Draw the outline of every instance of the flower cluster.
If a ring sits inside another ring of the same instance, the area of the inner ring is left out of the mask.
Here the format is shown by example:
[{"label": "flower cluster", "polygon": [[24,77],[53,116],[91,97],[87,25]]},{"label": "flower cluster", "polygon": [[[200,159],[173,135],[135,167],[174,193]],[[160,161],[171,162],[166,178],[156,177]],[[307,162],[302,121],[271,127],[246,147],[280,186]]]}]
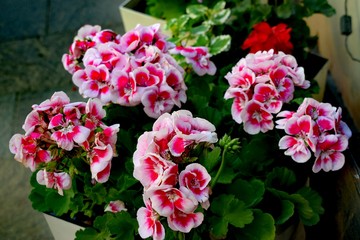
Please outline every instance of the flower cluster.
[{"label": "flower cluster", "polygon": [[256,134],[260,132],[266,132],[273,129],[274,125],[273,118],[273,114],[279,113],[282,108],[283,103],[286,103],[293,99],[295,87],[306,88],[310,87],[310,82],[305,79],[304,71],[303,67],[299,67],[295,58],[291,55],[284,54],[283,52],[275,53],[273,50],[260,52],[251,53],[239,61],[225,77],[230,85],[225,94],[225,99],[234,98],[231,110],[232,118],[238,123],[243,123],[244,129],[248,134]]},{"label": "flower cluster", "polygon": [[280,149],[286,149],[285,154],[291,157],[295,161],[301,163],[306,162],[310,159],[312,150],[316,158],[312,170],[316,173],[322,169],[327,172],[331,170],[336,171],[343,167],[345,161],[345,157],[341,152],[347,149],[348,145],[348,140],[352,134],[346,123],[341,120],[341,108],[336,109],[328,103],[321,103],[311,98],[306,98],[296,111],[283,111],[277,115],[284,118],[277,121],[277,128],[285,130],[286,135],[281,138],[279,144]]},{"label": "flower cluster", "polygon": [[[30,196],[34,208],[61,217],[70,217],[89,224],[85,229],[77,232],[76,237],[80,239],[102,239],[107,238],[126,239],[145,238],[162,239],[169,238],[188,239],[225,239],[233,236],[274,239],[278,225],[286,226],[295,215],[307,226],[317,224],[323,211],[320,195],[308,186],[303,186],[306,176],[300,176],[296,166],[284,160],[290,158],[299,163],[308,162],[313,152],[315,159],[312,172],[339,170],[345,163],[343,152],[348,146],[351,131],[341,118],[341,109],[306,97],[310,96],[310,81],[306,80],[303,67],[299,66],[294,56],[273,49],[249,54],[242,58],[231,61],[232,70],[223,77],[206,76],[215,74],[216,67],[209,57],[225,50],[230,43],[226,36],[220,36],[207,48],[199,46],[176,46],[167,41],[157,24],[146,27],[140,25],[121,36],[110,30],[103,30],[98,26],[86,25],[79,30],[67,54],[63,56],[63,64],[81,93],[89,101],[71,103],[65,92],[55,92],[51,98],[33,107],[23,126],[25,135],[15,134],[8,145],[16,160],[33,170],[32,192]],[[217,5],[219,22],[226,21],[225,1]],[[286,33],[291,31],[282,25],[270,31]],[[191,11],[208,13],[207,8],[194,7]],[[229,63],[217,62],[224,67],[221,74],[228,70]],[[194,77],[188,65],[201,77]],[[301,96],[296,93],[296,89],[302,89]],[[193,28],[203,33],[205,28]],[[232,107],[228,105],[228,99],[232,99]],[[226,61],[230,59],[215,58],[219,61]],[[303,100],[302,104],[296,109],[297,103]],[[141,103],[145,111],[137,108]]]},{"label": "flower cluster", "polygon": [[259,51],[267,51],[273,48],[275,52],[281,51],[285,53],[291,53],[293,49],[293,45],[290,41],[291,37],[290,33],[292,29],[285,24],[281,23],[275,26],[271,26],[266,22],[260,22],[253,26],[253,30],[245,40],[241,47],[245,50],[250,48],[250,53],[255,53]]},{"label": "flower cluster", "polygon": [[[69,54],[64,54],[62,60],[65,69],[73,75],[72,80],[79,89],[79,93],[85,97],[98,98],[104,103],[114,103],[124,106],[133,106],[143,104],[145,113],[150,117],[156,118],[165,112],[170,112],[174,106],[180,107],[187,100],[186,93],[187,88],[184,82],[184,70],[170,54],[170,50],[175,47],[172,43],[166,40],[166,36],[161,33],[159,23],[149,26],[138,26],[121,36],[110,30],[103,30],[98,26],[87,25],[79,29],[78,33],[70,47]],[[196,73],[203,75],[207,73],[214,74],[216,70],[215,66],[209,59],[210,55],[206,47],[197,47],[187,49],[185,56],[193,66]],[[183,54],[185,50],[172,52],[174,54]]]},{"label": "flower cluster", "polygon": [[[167,52],[172,46],[170,42],[166,41],[165,36],[159,31],[160,25],[156,24],[148,27],[139,25],[134,29],[121,36],[110,30],[103,30],[98,26],[92,26],[86,25],[80,29],[71,46],[68,54],[64,54],[63,59],[64,66],[73,76],[73,82],[79,89],[79,93],[85,97],[98,98],[104,103],[112,102],[124,106],[134,106],[143,103],[144,109],[148,116],[155,118],[165,112],[169,112],[175,105],[180,107],[182,103],[186,102],[186,86],[183,80],[184,70],[180,67],[172,56]],[[83,69],[79,64],[83,63]]]},{"label": "flower cluster", "polygon": [[105,182],[109,179],[112,158],[116,155],[116,149],[115,145],[119,128],[119,124],[109,126],[105,125],[102,121],[106,114],[100,101],[96,99],[90,99],[87,103],[83,102],[79,102],[71,103],[69,97],[63,92],[55,92],[51,98],[38,105],[32,105],[33,110],[28,115],[23,126],[26,135],[19,134],[15,134],[11,139],[9,144],[11,153],[15,154],[15,159],[31,169],[33,172],[37,170],[37,179],[38,183],[47,187],[57,189],[59,194],[63,195],[63,189],[69,189],[71,186],[70,162],[80,158],[85,152],[86,156],[85,161],[90,164],[92,178],[101,183]]},{"label": "flower cluster", "polygon": [[[199,226],[202,222],[204,217],[201,212],[195,212],[199,202],[203,208],[207,209],[210,205],[209,201],[210,189],[208,185],[211,179],[206,169],[199,163],[188,163],[192,161],[190,155],[191,151],[200,144],[207,145],[217,142],[217,136],[215,132],[215,128],[211,123],[204,119],[198,118],[194,118],[190,112],[186,110],[180,110],[171,114],[166,113],[159,117],[154,123],[152,131],[146,132],[139,137],[137,147],[133,157],[134,167],[134,177],[140,181],[144,188],[144,192],[143,196],[146,207],[140,208],[137,213],[137,217],[139,225],[139,233],[141,237],[146,238],[152,236],[156,239],[164,239],[165,233],[164,228],[160,222],[160,217],[166,217],[169,227],[173,230],[188,233],[193,228]],[[183,170],[179,169],[187,165]]]}]

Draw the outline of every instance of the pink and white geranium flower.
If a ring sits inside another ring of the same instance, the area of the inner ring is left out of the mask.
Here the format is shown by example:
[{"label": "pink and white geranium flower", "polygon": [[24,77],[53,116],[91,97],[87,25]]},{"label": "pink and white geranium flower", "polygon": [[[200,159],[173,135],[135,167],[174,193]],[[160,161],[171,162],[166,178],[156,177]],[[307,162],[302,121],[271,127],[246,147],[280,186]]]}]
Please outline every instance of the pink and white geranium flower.
[{"label": "pink and white geranium flower", "polygon": [[284,130],[287,135],[286,135],[280,139],[279,144],[280,149],[287,149],[284,154],[292,157],[294,161],[302,163],[307,161],[310,159],[311,155],[309,148],[314,152],[315,150],[316,139],[313,135],[313,124],[310,116],[306,115],[299,117],[294,117],[288,120]]},{"label": "pink and white geranium flower", "polygon": [[229,87],[225,93],[224,99],[234,99],[231,111],[233,119],[239,124],[243,123],[244,129],[248,134],[256,134],[260,132],[266,132],[273,129],[274,124],[272,114],[276,114],[281,111],[283,104],[292,100],[295,87],[309,88],[309,81],[305,80],[304,72],[302,68],[297,66],[296,60],[293,56],[284,54],[283,52],[274,53],[273,49],[268,51],[261,51],[254,53],[249,53],[246,57],[241,59],[225,77],[228,81]]},{"label": "pink and white geranium flower", "polygon": [[340,169],[344,166],[345,162],[345,157],[341,152],[347,149],[348,144],[348,140],[347,136],[338,134],[337,135],[333,134],[323,136],[319,137],[316,153],[315,154],[317,157],[313,166],[313,172],[318,173],[321,169],[327,172],[330,171],[335,171]]},{"label": "pink and white geranium flower", "polygon": [[135,165],[133,174],[135,178],[141,182],[145,189],[148,189],[152,187],[165,186],[174,186],[177,181],[178,170],[178,166],[174,163],[165,159],[160,156],[155,154],[150,153],[139,159],[139,162]]},{"label": "pink and white geranium flower", "polygon": [[210,187],[208,186],[210,182],[211,178],[205,167],[197,163],[194,163],[187,165],[185,169],[179,174],[179,183],[180,187],[185,187],[191,191],[195,197],[198,202],[203,203],[207,202],[209,198],[210,192]]},{"label": "pink and white geranium flower", "polygon": [[[341,108],[337,109],[330,104],[326,103],[321,103],[311,98],[305,98],[302,104],[298,107],[297,111],[284,111],[279,113],[277,117],[283,117],[277,123],[277,128],[285,130],[286,135],[281,138],[279,144],[280,149],[286,149],[285,154],[291,156],[294,161],[299,162],[307,162],[311,157],[313,152],[316,159],[312,169],[317,174],[322,168],[325,172],[338,170],[343,167],[345,160],[342,151],[346,150],[348,146],[348,140],[351,136],[351,132],[346,123],[341,120]],[[339,128],[344,130],[338,131]]]},{"label": "pink and white geranium flower", "polygon": [[171,187],[161,187],[159,188],[151,189],[145,192],[145,196],[151,200],[153,209],[157,211],[161,216],[169,217],[170,215],[174,213],[175,209],[179,210],[186,213],[191,213],[196,209],[198,202],[194,199],[192,195],[189,195],[183,192],[179,189]]},{"label": "pink and white geranium flower", "polygon": [[[138,26],[121,36],[110,30],[103,30],[98,26],[87,25],[80,29],[71,46],[68,54],[63,55],[63,66],[73,77],[73,82],[79,89],[79,93],[85,98],[98,98],[104,103],[114,103],[126,106],[144,105],[145,114],[155,119],[165,112],[170,112],[175,105],[179,107],[187,101],[186,92],[187,88],[184,82],[184,70],[170,54],[174,44],[166,40],[166,36],[161,33],[159,23],[149,26]],[[203,47],[189,47],[190,54],[185,54],[189,64],[193,65],[194,71],[199,75],[209,74],[213,75],[216,70],[214,63],[210,61],[211,54],[208,53],[208,49]],[[179,50],[175,53],[188,52]]]},{"label": "pink and white geranium flower", "polygon": [[191,64],[195,72],[196,73],[200,76],[202,76],[206,74],[213,75],[214,75],[216,71],[216,67],[214,63],[210,61],[210,57],[212,56],[208,51],[207,47],[178,46],[171,50],[171,52],[175,54],[179,54],[185,57],[185,61],[190,64]]},{"label": "pink and white geranium flower", "polygon": [[110,201],[108,205],[106,207],[104,211],[107,211],[115,213],[123,211],[127,211],[127,209],[125,207],[125,203],[123,201],[119,200],[114,200],[116,201]]},{"label": "pink and white geranium flower", "polygon": [[[133,156],[134,167],[133,176],[143,184],[144,188],[144,200],[146,207],[138,210],[139,233],[142,238],[154,235],[155,228],[159,230],[160,225],[156,225],[159,217],[166,217],[169,227],[173,230],[187,233],[193,228],[198,227],[203,221],[203,214],[195,211],[200,203],[202,208],[207,209],[210,205],[209,201],[210,189],[209,185],[211,178],[206,169],[201,165],[197,163],[192,163],[188,164],[189,152],[201,143],[206,147],[216,142],[217,138],[214,125],[204,119],[193,117],[190,111],[184,110],[180,110],[172,113],[164,113],[157,119],[153,125],[152,131],[146,132],[139,137],[136,151]],[[179,168],[185,165],[185,168],[179,173]]]},{"label": "pink and white geranium flower", "polygon": [[71,179],[69,174],[65,172],[48,172],[45,170],[41,170],[37,172],[36,177],[38,183],[42,185],[44,185],[48,188],[52,188],[57,189],[58,193],[63,196],[63,190],[66,190],[71,188]]},{"label": "pink and white geranium flower", "polygon": [[92,177],[95,181],[103,183],[107,181],[110,173],[112,159],[116,154],[115,144],[117,140],[117,134],[119,130],[119,124],[115,124],[111,126],[105,125],[102,121],[106,114],[100,101],[90,99],[87,103],[81,102],[71,103],[69,97],[63,92],[55,92],[51,98],[38,105],[33,105],[33,109],[27,117],[23,126],[26,135],[16,134],[11,138],[9,145],[10,151],[15,155],[15,159],[31,169],[33,171],[40,169],[38,173],[38,183],[51,188],[58,189],[59,194],[63,194],[62,189],[67,189],[71,187],[71,179],[76,171],[68,169],[69,173],[63,170],[62,162],[64,157],[66,162],[69,159],[75,159],[84,161],[89,164]]},{"label": "pink and white geranium flower", "polygon": [[189,213],[185,213],[177,209],[175,209],[174,213],[167,218],[167,221],[170,228],[175,231],[181,231],[179,232],[189,233],[192,229],[197,227],[200,226],[203,221],[204,217],[203,213],[199,212],[193,213],[194,212]]},{"label": "pink and white geranium flower", "polygon": [[165,230],[163,225],[161,224],[160,219],[160,215],[152,208],[150,199],[145,202],[146,207],[142,207],[138,209],[137,214],[137,220],[139,224],[139,228],[138,231],[141,238],[145,239],[152,236],[154,240],[161,240],[165,239]]}]

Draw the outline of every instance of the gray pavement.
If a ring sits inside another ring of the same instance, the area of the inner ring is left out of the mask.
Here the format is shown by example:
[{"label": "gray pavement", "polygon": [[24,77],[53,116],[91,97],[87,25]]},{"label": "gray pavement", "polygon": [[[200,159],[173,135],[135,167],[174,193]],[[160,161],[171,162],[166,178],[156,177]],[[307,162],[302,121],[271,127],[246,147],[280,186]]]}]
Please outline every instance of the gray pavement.
[{"label": "gray pavement", "polygon": [[31,106],[51,97],[54,91],[66,91],[72,101],[82,100],[78,93],[72,90],[71,76],[62,68],[61,55],[67,51],[78,29],[85,24],[97,24],[105,28],[110,28],[122,34],[123,28],[118,8],[122,0],[35,0],[1,0],[2,11],[0,17],[0,145],[0,227],[0,240],[21,240],[25,239],[32,240],[49,240],[53,238],[42,214],[32,209],[28,196],[31,188],[29,183],[30,171],[14,160],[8,149],[8,141],[14,133],[24,133],[21,128],[26,116],[31,110]]}]

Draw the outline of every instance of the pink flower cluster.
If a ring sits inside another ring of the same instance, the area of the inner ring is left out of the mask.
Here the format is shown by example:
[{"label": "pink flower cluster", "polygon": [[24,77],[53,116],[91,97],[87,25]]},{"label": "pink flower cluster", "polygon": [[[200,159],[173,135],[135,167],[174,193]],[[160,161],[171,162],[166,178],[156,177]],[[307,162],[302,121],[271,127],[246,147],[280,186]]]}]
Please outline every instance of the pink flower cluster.
[{"label": "pink flower cluster", "polygon": [[[143,199],[146,206],[139,209],[137,213],[137,218],[139,225],[139,233],[142,238],[146,238],[151,236],[155,239],[165,239],[165,233],[164,227],[160,221],[160,217],[165,217],[169,227],[173,230],[187,233],[193,228],[198,227],[203,221],[203,214],[195,211],[199,203],[204,209],[208,208],[210,204],[208,200],[210,193],[209,183],[211,178],[206,169],[201,165],[197,163],[188,163],[193,161],[190,156],[191,150],[199,144],[211,144],[217,142],[217,137],[214,125],[204,119],[198,118],[194,118],[190,112],[186,110],[180,110],[171,114],[167,113],[163,114],[155,121],[152,131],[146,132],[139,137],[136,151],[133,156],[134,168],[133,176],[139,180],[144,187]],[[182,169],[179,174],[180,167]]]},{"label": "pink flower cluster", "polygon": [[121,36],[110,30],[103,30],[98,26],[94,26],[86,25],[79,29],[78,34],[75,38],[69,50],[69,54],[64,54],[62,60],[64,67],[69,73],[73,74],[72,79],[75,85],[79,88],[79,92],[82,96],[92,98],[98,98],[105,104],[110,102],[126,106],[133,106],[142,104],[147,115],[153,118],[156,118],[165,112],[169,112],[175,105],[181,108],[181,103],[186,103],[186,92],[187,88],[184,82],[184,70],[169,53],[169,49],[173,47],[172,43],[166,41],[166,37],[159,31],[160,25],[156,24],[151,26],[142,26],[140,25]]},{"label": "pink flower cluster", "polygon": [[250,53],[246,57],[241,59],[225,77],[230,85],[225,94],[224,99],[234,98],[231,110],[232,118],[239,124],[243,123],[244,129],[248,134],[256,134],[260,132],[266,132],[273,129],[274,125],[273,118],[273,114],[277,114],[281,109],[283,104],[292,100],[295,87],[306,88],[310,87],[310,82],[305,80],[304,69],[298,66],[296,59],[292,55],[288,55],[281,52],[275,54],[273,50],[268,51],[259,51],[254,54]]},{"label": "pink flower cluster", "polygon": [[111,161],[116,154],[115,144],[117,140],[117,133],[119,130],[119,123],[111,126],[106,126],[102,121],[106,114],[102,104],[98,99],[89,99],[87,103],[83,102],[79,102],[71,103],[69,97],[63,92],[55,92],[51,98],[38,105],[32,105],[33,109],[26,118],[23,127],[25,134],[16,134],[10,139],[9,146],[11,152],[15,155],[15,159],[31,169],[33,171],[40,169],[37,173],[37,182],[49,188],[54,188],[58,190],[59,194],[63,194],[63,189],[69,189],[71,186],[71,178],[68,172],[69,169],[63,170],[62,161],[67,161],[79,158],[86,152],[86,160],[89,164],[93,179],[102,183],[107,181],[110,173]]},{"label": "pink flower cluster", "polygon": [[285,155],[291,156],[293,160],[300,163],[307,162],[311,156],[312,151],[316,157],[315,162],[312,168],[313,172],[317,173],[322,169],[327,172],[331,170],[333,171],[341,169],[345,162],[345,157],[341,152],[347,149],[348,145],[348,140],[352,134],[346,123],[341,120],[341,108],[336,109],[328,103],[321,103],[311,98],[306,98],[299,107],[296,112],[290,111],[282,111],[277,115],[283,119],[278,120],[276,128],[283,129],[287,135],[283,136],[279,142],[280,149],[286,149]]}]

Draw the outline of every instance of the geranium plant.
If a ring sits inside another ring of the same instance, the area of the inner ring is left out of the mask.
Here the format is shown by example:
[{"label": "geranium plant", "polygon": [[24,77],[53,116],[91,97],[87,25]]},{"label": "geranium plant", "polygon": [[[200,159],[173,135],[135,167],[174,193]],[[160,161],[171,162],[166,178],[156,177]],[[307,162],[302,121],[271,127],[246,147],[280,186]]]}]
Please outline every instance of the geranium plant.
[{"label": "geranium plant", "polygon": [[57,92],[48,100],[33,106],[23,125],[24,134],[15,134],[10,141],[10,151],[15,154],[15,159],[33,170],[31,200],[35,209],[77,222],[87,228],[77,232],[76,239],[133,239],[137,238],[170,239],[274,239],[281,229],[293,223],[312,225],[317,224],[323,211],[320,195],[309,187],[308,177],[318,171],[338,171],[345,163],[343,152],[347,147],[351,132],[341,118],[341,109],[311,98],[311,82],[306,79],[305,72],[293,56],[280,51],[261,51],[238,57],[236,64],[218,69],[219,62],[211,60],[213,56],[226,50],[229,41],[218,41],[216,47],[222,51],[212,51],[210,46],[173,44],[159,31],[159,24],[149,26],[138,26],[122,35],[99,27],[86,25],[79,30],[62,62],[80,92],[89,101],[72,103],[65,93]]}]

